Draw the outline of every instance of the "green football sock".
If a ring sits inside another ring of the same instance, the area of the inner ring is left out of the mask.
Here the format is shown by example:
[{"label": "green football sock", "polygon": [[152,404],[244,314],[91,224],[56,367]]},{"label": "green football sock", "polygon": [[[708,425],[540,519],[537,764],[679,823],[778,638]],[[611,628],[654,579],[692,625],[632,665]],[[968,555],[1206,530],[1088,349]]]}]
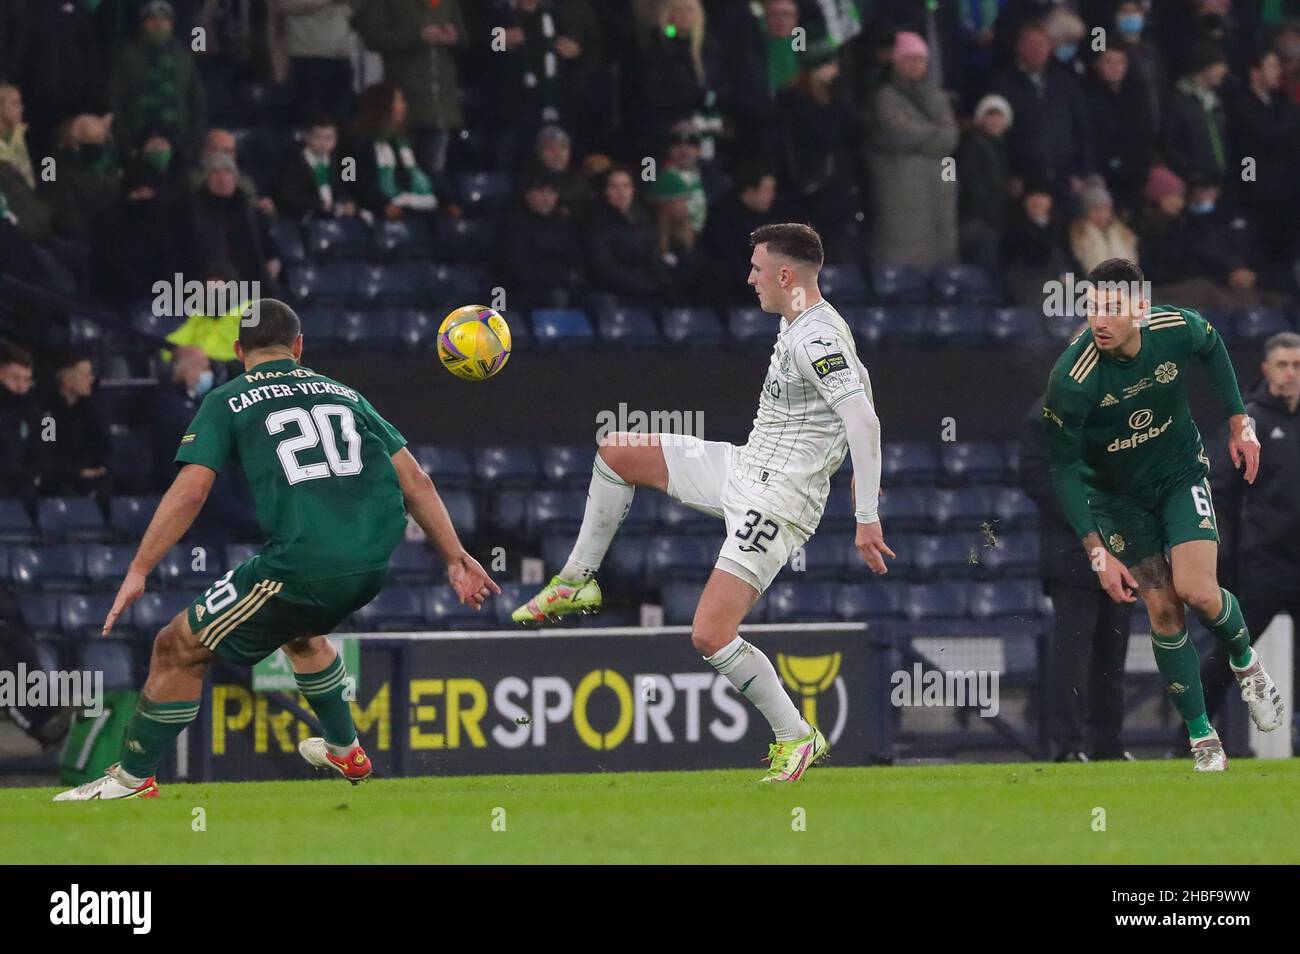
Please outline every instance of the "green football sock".
[{"label": "green football sock", "polygon": [[1184,627],[1179,633],[1168,636],[1159,635],[1153,631],[1151,637],[1156,663],[1173,704],[1187,725],[1190,737],[1194,739],[1210,735],[1211,730],[1207,715],[1199,669],[1199,657]]},{"label": "green football sock", "polygon": [[1217,620],[1200,617],[1203,624],[1228,649],[1231,665],[1238,669],[1244,669],[1253,662],[1254,653],[1239,602],[1233,594],[1225,589],[1221,588],[1222,608]]},{"label": "green football sock", "polygon": [[201,700],[173,702],[154,702],[141,695],[136,711],[127,729],[120,764],[125,772],[142,780],[154,775],[161,760],[180,734],[197,716]]},{"label": "green football sock", "polygon": [[341,656],[336,656],[329,666],[317,673],[295,673],[296,684],[311,706],[321,723],[325,741],[330,745],[346,746],[356,740],[357,736],[349,702],[344,697],[347,673]]}]

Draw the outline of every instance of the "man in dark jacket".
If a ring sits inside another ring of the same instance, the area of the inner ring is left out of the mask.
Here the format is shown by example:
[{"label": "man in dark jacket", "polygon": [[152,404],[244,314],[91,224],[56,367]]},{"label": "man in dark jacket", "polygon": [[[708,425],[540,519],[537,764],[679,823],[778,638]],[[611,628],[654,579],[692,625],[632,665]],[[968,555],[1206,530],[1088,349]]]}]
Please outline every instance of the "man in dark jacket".
[{"label": "man in dark jacket", "polygon": [[1148,101],[1137,77],[1129,70],[1129,56],[1125,45],[1119,44],[1098,54],[1092,62],[1085,89],[1090,125],[1093,134],[1099,169],[1119,208],[1133,214],[1140,209],[1143,190],[1149,174],[1155,141],[1155,128]]},{"label": "man in dark jacket", "polygon": [[1124,668],[1130,634],[1131,605],[1114,603],[1101,587],[1052,490],[1042,429],[1044,398],[1034,402],[1021,427],[1021,486],[1038,506],[1040,523],[1040,568],[1045,593],[1051,598],[1056,614],[1049,645],[1048,717],[1057,761],[1085,761],[1103,759],[1131,759],[1119,742],[1124,716]]},{"label": "man in dark jacket", "polygon": [[1288,265],[1294,262],[1300,237],[1300,185],[1295,174],[1297,159],[1300,155],[1300,106],[1281,91],[1282,67],[1277,54],[1265,47],[1250,65],[1247,83],[1229,97],[1230,134],[1237,161],[1233,166],[1244,171],[1247,158],[1253,165],[1253,175],[1235,184],[1239,204],[1254,224],[1261,251],[1271,264]]},{"label": "man in dark jacket", "polygon": [[188,209],[190,250],[196,267],[212,261],[228,261],[234,263],[239,281],[259,281],[272,288],[280,270],[280,261],[267,256],[268,243],[263,224],[248,196],[238,188],[238,170],[232,158],[223,153],[210,154],[204,163],[205,183],[193,196]]},{"label": "man in dark jacket", "polygon": [[1011,105],[1016,120],[1007,138],[1013,172],[1021,178],[1036,174],[1044,179],[1057,201],[1082,188],[1082,179],[1094,171],[1092,139],[1084,96],[1074,75],[1052,61],[1053,43],[1041,25],[1030,23],[1021,28],[1017,44],[1017,62],[994,79],[992,91],[1004,97]]},{"label": "man in dark jacket", "polygon": [[[1300,626],[1300,335],[1288,331],[1271,337],[1265,344],[1262,385],[1245,404],[1262,447],[1259,472],[1253,484],[1246,483],[1241,472],[1232,467],[1226,454],[1211,454],[1211,486],[1220,528],[1220,579],[1240,595],[1247,629],[1255,640],[1279,613],[1288,612],[1295,624]],[[1202,677],[1208,714],[1212,719],[1234,682],[1224,653],[1217,648],[1202,664]],[[1226,444],[1226,426],[1217,436],[1218,447]]]},{"label": "man in dark jacket", "polygon": [[116,133],[125,143],[136,144],[151,132],[162,132],[180,155],[192,158],[198,155],[201,135],[206,124],[206,99],[193,53],[173,35],[173,10],[165,0],[151,0],[140,7],[141,37],[122,50],[112,70],[110,96]]},{"label": "man in dark jacket", "polygon": [[1185,73],[1177,83],[1168,101],[1163,131],[1163,151],[1171,168],[1186,180],[1194,178],[1222,182],[1230,159],[1227,119],[1218,91],[1228,73],[1225,53],[1213,43],[1202,41],[1195,45]]},{"label": "man in dark jacket", "polygon": [[55,369],[54,386],[44,403],[43,422],[48,421],[52,439],[41,442],[41,493],[50,496],[75,495],[92,493],[105,498],[111,490],[108,462],[110,438],[93,399],[95,376],[89,355],[71,350],[62,357]]},{"label": "man in dark jacket", "polygon": [[585,265],[576,222],[572,217],[559,214],[558,192],[552,178],[538,172],[525,184],[523,196],[502,220],[496,243],[504,286],[511,290],[512,305],[515,309],[538,307],[567,307],[573,304],[572,296],[585,284]]},{"label": "man in dark jacket", "polygon": [[342,158],[337,151],[338,133],[333,121],[324,115],[311,120],[305,132],[303,149],[287,157],[278,173],[275,191],[276,204],[281,214],[291,218],[350,216],[357,214],[357,206],[351,195],[351,186],[342,178]]},{"label": "man in dark jacket", "polygon": [[34,497],[39,475],[36,448],[39,437],[39,410],[31,391],[33,379],[33,359],[28,351],[0,340],[0,497],[16,497],[30,500]]},{"label": "man in dark jacket", "polygon": [[707,253],[717,268],[713,282],[720,288],[728,303],[752,304],[754,299],[753,288],[747,284],[750,262],[749,236],[759,226],[776,220],[772,213],[777,194],[775,173],[760,162],[743,165],[737,175],[733,191],[724,196],[710,211],[704,234],[704,242]]}]

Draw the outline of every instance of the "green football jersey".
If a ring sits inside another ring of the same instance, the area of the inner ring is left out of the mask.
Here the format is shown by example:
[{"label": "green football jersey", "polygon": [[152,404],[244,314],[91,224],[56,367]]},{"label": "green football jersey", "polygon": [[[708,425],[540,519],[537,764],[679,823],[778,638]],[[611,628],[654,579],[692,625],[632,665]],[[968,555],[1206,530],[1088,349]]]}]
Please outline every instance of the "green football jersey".
[{"label": "green football jersey", "polygon": [[266,578],[287,582],[307,582],[385,567],[406,528],[405,502],[391,458],[407,442],[358,392],[286,358],[261,364],[208,393],[185,434],[175,458],[178,463],[199,464],[219,472],[233,459],[243,470],[255,499],[257,519],[269,541],[258,557],[257,569]]},{"label": "green football jersey", "polygon": [[1127,495],[1152,508],[1165,491],[1204,477],[1208,469],[1200,434],[1191,415],[1186,392],[1186,367],[1193,356],[1205,365],[1211,383],[1228,415],[1244,413],[1235,373],[1219,333],[1194,310],[1152,305],[1146,325],[1140,329],[1143,344],[1135,358],[1124,360],[1099,350],[1089,330],[1074,339],[1056,363],[1050,376],[1044,414],[1053,485],[1072,526],[1081,538],[1097,529],[1087,504],[1088,489]]}]

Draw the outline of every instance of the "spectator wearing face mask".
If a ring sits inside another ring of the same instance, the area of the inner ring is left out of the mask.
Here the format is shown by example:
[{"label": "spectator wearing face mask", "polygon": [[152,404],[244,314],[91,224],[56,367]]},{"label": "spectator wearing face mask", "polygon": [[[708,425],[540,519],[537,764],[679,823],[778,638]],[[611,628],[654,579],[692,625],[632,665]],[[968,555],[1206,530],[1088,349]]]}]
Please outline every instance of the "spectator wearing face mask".
[{"label": "spectator wearing face mask", "polygon": [[1003,97],[991,94],[980,99],[974,111],[974,124],[963,137],[957,155],[959,206],[959,244],[962,261],[980,265],[993,274],[1000,274],[1008,214],[1012,199],[1010,166],[1004,137],[1014,120],[1012,109]]},{"label": "spectator wearing face mask", "polygon": [[1113,200],[1104,187],[1095,185],[1086,189],[1082,195],[1083,210],[1072,225],[1070,232],[1071,251],[1082,273],[1090,273],[1095,266],[1108,259],[1117,257],[1138,263],[1138,244],[1136,234],[1115,215]]},{"label": "spectator wearing face mask", "polygon": [[1129,53],[1126,45],[1116,44],[1097,54],[1093,60],[1084,87],[1098,168],[1119,207],[1129,213],[1137,212],[1141,206],[1141,193],[1146,183],[1155,146],[1155,128],[1149,112],[1149,103],[1129,67]]},{"label": "spectator wearing face mask", "polygon": [[117,195],[122,173],[111,138],[112,117],[82,114],[61,124],[58,134],[59,147],[54,156],[58,175],[46,187],[49,200],[54,212],[55,229],[61,236],[82,241],[89,241],[92,220],[111,204]]},{"label": "spectator wearing face mask", "polygon": [[1051,9],[1042,21],[1043,27],[1053,45],[1052,54],[1055,61],[1078,79],[1083,77],[1085,70],[1080,54],[1081,44],[1086,35],[1084,22],[1079,16],[1065,6],[1056,6]]},{"label": "spectator wearing face mask", "polygon": [[94,399],[95,372],[89,355],[74,350],[64,354],[55,367],[53,385],[42,404],[42,431],[47,429],[52,439],[42,439],[40,444],[41,494],[47,496],[59,496],[93,494],[103,500],[112,492],[108,465],[109,437]]},{"label": "spectator wearing face mask", "polygon": [[1171,169],[1184,179],[1198,178],[1222,182],[1232,155],[1226,116],[1218,91],[1229,72],[1223,49],[1212,43],[1203,41],[1197,44],[1189,54],[1188,65],[1169,100],[1163,133],[1162,151]]},{"label": "spectator wearing face mask", "polygon": [[1157,46],[1146,38],[1146,6],[1139,0],[1123,0],[1116,9],[1114,20],[1114,30],[1107,33],[1117,41],[1110,44],[1110,49],[1123,49],[1127,56],[1128,73],[1136,81],[1145,99],[1152,126],[1157,130],[1161,123],[1166,90],[1169,84],[1169,71],[1164,55]]},{"label": "spectator wearing face mask", "polygon": [[174,9],[164,0],[151,0],[140,7],[140,36],[121,50],[113,67],[110,86],[110,100],[116,126],[127,141],[139,141],[150,131],[162,132],[181,156],[196,157],[206,118],[206,100],[194,57],[189,48],[174,37]]}]

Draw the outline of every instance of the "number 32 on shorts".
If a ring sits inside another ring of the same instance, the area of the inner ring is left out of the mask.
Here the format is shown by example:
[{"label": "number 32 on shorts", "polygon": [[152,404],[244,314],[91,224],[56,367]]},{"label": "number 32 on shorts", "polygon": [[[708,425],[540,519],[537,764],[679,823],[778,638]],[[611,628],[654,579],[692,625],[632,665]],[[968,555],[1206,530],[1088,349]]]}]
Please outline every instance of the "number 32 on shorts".
[{"label": "number 32 on shorts", "polygon": [[[739,548],[742,552],[750,552],[767,553],[766,543],[775,539],[779,531],[778,525],[769,518],[765,518],[760,512],[751,509],[746,512],[747,522],[737,529],[734,535],[737,539],[750,542],[743,543]],[[763,521],[760,528],[759,521]]]}]

